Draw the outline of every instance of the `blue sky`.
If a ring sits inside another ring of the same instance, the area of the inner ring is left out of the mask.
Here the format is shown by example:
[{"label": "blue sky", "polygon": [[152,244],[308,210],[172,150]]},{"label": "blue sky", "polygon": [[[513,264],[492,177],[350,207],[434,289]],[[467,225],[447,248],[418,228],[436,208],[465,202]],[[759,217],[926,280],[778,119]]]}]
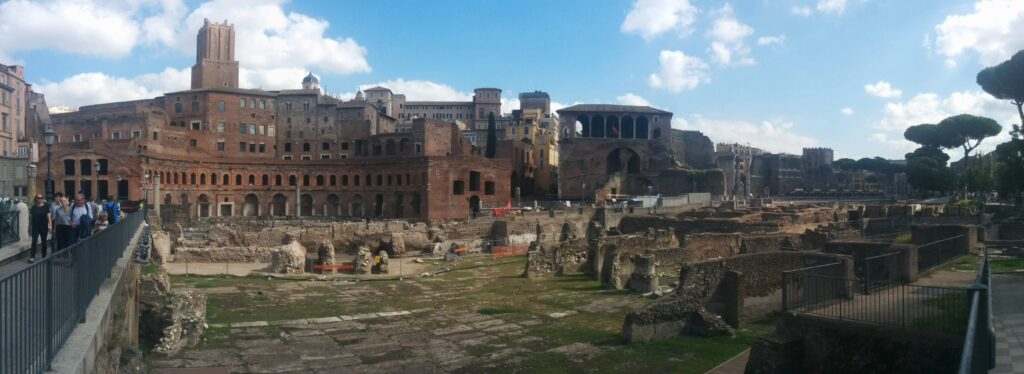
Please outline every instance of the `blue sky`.
[{"label": "blue sky", "polygon": [[[348,98],[360,87],[383,84],[414,99],[465,99],[475,87],[502,87],[510,110],[519,91],[545,90],[560,106],[576,103],[646,103],[675,113],[675,127],[702,131],[716,142],[745,142],[771,151],[797,153],[805,146],[831,146],[839,156],[900,158],[914,147],[901,139],[903,128],[965,112],[991,116],[1007,127],[1015,118],[1013,107],[983,94],[974,82],[976,72],[1024,48],[1024,35],[1008,31],[1024,29],[1024,0],[768,0],[746,1],[659,0],[647,1],[292,1],[222,1],[138,0],[119,2],[8,0],[0,8],[0,63],[26,64],[28,80],[55,105],[75,106],[148,97],[188,87],[189,68],[194,62],[195,34],[204,17],[236,24],[243,85],[268,89],[295,88],[307,70],[320,76],[323,86],[332,93]],[[987,139],[985,150],[1000,142]]]}]

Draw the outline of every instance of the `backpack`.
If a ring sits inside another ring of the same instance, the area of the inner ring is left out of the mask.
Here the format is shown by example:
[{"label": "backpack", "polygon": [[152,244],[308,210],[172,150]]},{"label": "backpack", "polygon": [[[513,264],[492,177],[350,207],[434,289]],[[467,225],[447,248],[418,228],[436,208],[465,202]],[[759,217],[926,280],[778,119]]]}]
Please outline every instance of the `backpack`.
[{"label": "backpack", "polygon": [[107,214],[107,219],[109,224],[116,224],[118,220],[120,213],[119,205],[115,202],[109,202],[105,204],[104,210]]}]

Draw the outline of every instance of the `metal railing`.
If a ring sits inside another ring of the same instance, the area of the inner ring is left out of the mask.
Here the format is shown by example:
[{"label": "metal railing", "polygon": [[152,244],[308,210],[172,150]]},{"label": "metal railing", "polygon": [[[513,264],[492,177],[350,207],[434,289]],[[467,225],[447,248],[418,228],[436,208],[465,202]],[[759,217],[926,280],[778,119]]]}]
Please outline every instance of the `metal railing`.
[{"label": "metal railing", "polygon": [[874,282],[874,289],[861,280],[819,275],[803,272],[790,272],[783,275],[783,310],[831,318],[952,334],[964,334],[969,306],[970,291],[965,288],[938,287],[884,282]]},{"label": "metal railing", "polygon": [[995,355],[995,333],[992,304],[991,289],[991,273],[989,257],[986,249],[974,284],[969,287],[971,293],[970,304],[970,313],[968,317],[966,331],[959,369],[958,373],[965,374],[974,373],[978,374],[987,372],[995,367],[996,362]]},{"label": "metal railing", "polygon": [[960,235],[938,240],[932,242],[917,246],[918,252],[918,271],[923,273],[967,253],[969,249],[965,247],[964,251],[960,251],[956,249],[955,243],[950,242],[966,237],[963,235]]},{"label": "metal railing", "polygon": [[111,274],[113,266],[121,256],[144,219],[145,211],[129,214],[125,220],[73,245],[0,279],[0,374],[41,373],[47,370],[55,356],[78,323],[84,322],[87,309],[103,283]]},{"label": "metal railing", "polygon": [[0,247],[4,246],[11,243],[15,243],[21,240],[19,231],[20,217],[18,210],[0,211]]},{"label": "metal railing", "polygon": [[899,258],[900,252],[891,252],[875,256],[865,258],[863,262],[863,294],[869,294],[872,290],[881,288],[897,280],[892,278],[897,271],[896,267],[898,266],[897,262]]}]

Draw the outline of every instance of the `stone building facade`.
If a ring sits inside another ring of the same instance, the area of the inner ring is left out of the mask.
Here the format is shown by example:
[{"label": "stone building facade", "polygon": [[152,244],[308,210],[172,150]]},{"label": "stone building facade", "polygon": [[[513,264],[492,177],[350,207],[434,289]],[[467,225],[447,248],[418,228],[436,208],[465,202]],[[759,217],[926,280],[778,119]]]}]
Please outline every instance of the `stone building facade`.
[{"label": "stone building facade", "polygon": [[[687,135],[671,128],[672,113],[646,106],[604,105],[581,104],[559,110],[559,170],[558,185],[560,198],[603,200],[630,195],[663,194],[672,195],[690,192],[710,192],[716,195],[723,195],[725,179],[721,171],[710,165],[714,154],[701,152],[714,152],[709,140],[699,133]],[[687,160],[687,146],[695,148],[692,160]],[[694,164],[702,168],[690,167],[689,162]]]},{"label": "stone building facade", "polygon": [[27,157],[27,153],[20,156],[18,142],[25,142],[25,97],[29,86],[25,82],[25,71],[23,66],[15,65],[0,65],[0,157]]},{"label": "stone building facade", "polygon": [[52,151],[56,191],[131,200],[143,199],[182,207],[191,217],[236,216],[322,216],[395,218],[429,220],[464,218],[481,209],[505,206],[510,203],[512,174],[509,159],[488,159],[476,154],[456,123],[422,118],[411,120],[404,133],[396,131],[398,120],[367,98],[345,101],[322,94],[315,76],[306,76],[301,89],[274,91],[237,88],[233,25],[205,23],[200,32],[192,90],[168,93],[153,99],[86,106],[75,112],[52,115],[52,123],[59,140]]}]

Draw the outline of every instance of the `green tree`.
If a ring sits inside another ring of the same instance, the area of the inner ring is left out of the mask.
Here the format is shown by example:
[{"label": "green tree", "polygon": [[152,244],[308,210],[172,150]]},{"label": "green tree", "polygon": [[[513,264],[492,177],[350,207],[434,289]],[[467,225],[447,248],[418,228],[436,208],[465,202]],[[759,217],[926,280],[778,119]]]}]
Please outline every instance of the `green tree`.
[{"label": "green tree", "polygon": [[1015,125],[1009,141],[998,145],[995,151],[995,155],[999,164],[996,170],[996,185],[997,189],[1001,194],[1009,196],[1020,196],[1024,189],[1024,134],[1022,134],[1022,127]]},{"label": "green tree", "polygon": [[979,72],[977,76],[976,81],[982,89],[996,98],[1009,101],[1016,106],[1022,123],[1024,123],[1024,82],[1024,49],[1014,54],[1010,59],[992,67],[988,67]]},{"label": "green tree", "polygon": [[996,164],[991,156],[987,156],[978,158],[977,162],[973,163],[962,172],[959,182],[962,188],[969,191],[975,191],[986,192],[995,190],[995,182]]},{"label": "green tree", "polygon": [[494,158],[496,154],[497,139],[496,130],[496,126],[495,117],[492,111],[488,116],[487,139],[485,154],[486,158]]},{"label": "green tree", "polygon": [[965,114],[960,114],[942,120],[938,125],[940,137],[947,145],[954,145],[963,149],[964,154],[965,170],[969,165],[969,154],[980,145],[983,140],[988,137],[998,135],[1002,128],[996,121],[990,118]]},{"label": "green tree", "polygon": [[906,169],[908,182],[916,189],[922,191],[938,191],[942,192],[950,190],[955,179],[953,172],[946,164],[948,160],[949,156],[937,148],[931,147],[922,147],[906,155],[907,162]]}]

